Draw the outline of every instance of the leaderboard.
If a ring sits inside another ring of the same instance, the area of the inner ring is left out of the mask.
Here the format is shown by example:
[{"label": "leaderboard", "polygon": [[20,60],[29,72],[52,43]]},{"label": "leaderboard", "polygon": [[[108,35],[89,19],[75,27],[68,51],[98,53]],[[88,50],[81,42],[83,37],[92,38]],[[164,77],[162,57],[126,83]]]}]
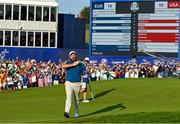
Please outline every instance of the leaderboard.
[{"label": "leaderboard", "polygon": [[179,10],[180,6],[179,1],[167,1],[165,2],[155,2],[155,12],[152,14],[139,14],[138,17],[139,18],[138,23],[138,45],[140,49],[145,51],[152,52],[171,53],[177,53],[178,51],[179,31],[179,14],[180,16]]},{"label": "leaderboard", "polygon": [[91,39],[91,54],[94,55],[137,55],[141,51],[163,53],[178,53],[179,32],[180,4],[179,0],[172,0],[170,1],[157,1],[123,2],[93,2],[92,6]]},{"label": "leaderboard", "polygon": [[126,14],[117,14],[116,11],[116,3],[94,3],[93,5],[93,9],[92,28],[92,54],[99,55],[111,55],[111,54],[115,55],[121,53],[118,51],[122,51],[122,52],[127,54],[130,52],[131,38],[131,15],[130,13]]}]

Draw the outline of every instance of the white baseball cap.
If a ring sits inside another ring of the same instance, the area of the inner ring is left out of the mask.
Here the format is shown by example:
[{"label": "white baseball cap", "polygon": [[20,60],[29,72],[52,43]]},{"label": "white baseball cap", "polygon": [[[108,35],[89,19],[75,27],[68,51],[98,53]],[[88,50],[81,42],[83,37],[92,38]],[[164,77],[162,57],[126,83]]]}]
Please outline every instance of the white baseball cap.
[{"label": "white baseball cap", "polygon": [[76,52],[74,51],[70,51],[69,53],[69,57],[71,54],[76,54]]},{"label": "white baseball cap", "polygon": [[89,57],[84,57],[86,58],[83,60],[88,61],[90,60]]}]

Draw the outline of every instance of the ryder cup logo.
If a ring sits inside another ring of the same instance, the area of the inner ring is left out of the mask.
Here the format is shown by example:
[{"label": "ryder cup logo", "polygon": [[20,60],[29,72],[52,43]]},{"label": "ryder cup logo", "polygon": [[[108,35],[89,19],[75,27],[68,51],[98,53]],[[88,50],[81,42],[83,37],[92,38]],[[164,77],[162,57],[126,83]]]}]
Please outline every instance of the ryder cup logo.
[{"label": "ryder cup logo", "polygon": [[131,5],[131,8],[130,9],[134,12],[138,11],[139,9],[139,4],[137,2],[133,2]]}]

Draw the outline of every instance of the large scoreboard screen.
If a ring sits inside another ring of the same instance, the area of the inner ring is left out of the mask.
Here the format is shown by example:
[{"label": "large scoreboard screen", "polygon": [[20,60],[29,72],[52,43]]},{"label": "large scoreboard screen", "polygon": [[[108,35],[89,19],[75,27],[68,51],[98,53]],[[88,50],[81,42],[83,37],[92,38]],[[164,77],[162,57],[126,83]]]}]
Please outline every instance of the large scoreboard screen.
[{"label": "large scoreboard screen", "polygon": [[180,7],[180,0],[173,0],[139,1],[122,1],[118,0],[117,2],[110,2],[110,0],[106,2],[101,2],[97,0],[92,1],[91,18],[91,46],[90,50],[92,55],[138,55],[143,51],[157,53],[163,53],[166,55],[170,54],[177,55],[178,51],[179,33]]}]

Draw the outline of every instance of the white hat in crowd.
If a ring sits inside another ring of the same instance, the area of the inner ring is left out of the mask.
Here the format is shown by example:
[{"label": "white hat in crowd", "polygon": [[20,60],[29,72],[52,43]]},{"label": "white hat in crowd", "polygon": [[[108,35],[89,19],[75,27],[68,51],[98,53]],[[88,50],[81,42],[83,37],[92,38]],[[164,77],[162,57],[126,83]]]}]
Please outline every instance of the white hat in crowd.
[{"label": "white hat in crowd", "polygon": [[84,57],[86,58],[83,60],[88,61],[90,60],[89,57]]}]

